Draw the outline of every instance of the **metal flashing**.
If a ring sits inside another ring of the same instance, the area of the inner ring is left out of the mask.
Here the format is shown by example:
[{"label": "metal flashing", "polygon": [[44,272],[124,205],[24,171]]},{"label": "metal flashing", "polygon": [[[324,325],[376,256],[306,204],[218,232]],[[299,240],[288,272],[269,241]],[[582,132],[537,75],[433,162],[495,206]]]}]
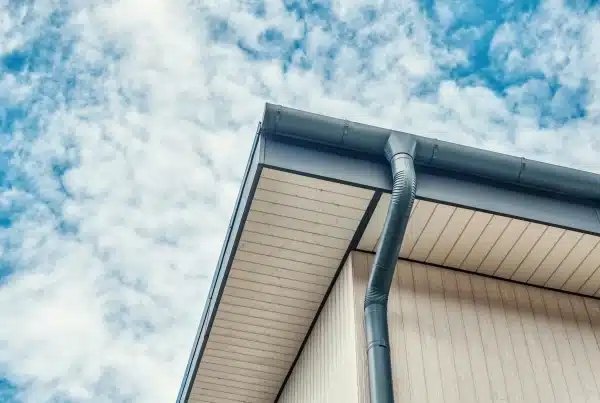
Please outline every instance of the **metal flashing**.
[{"label": "metal flashing", "polygon": [[[416,198],[517,218],[592,234],[600,235],[600,223],[594,207],[563,194],[556,194],[538,189],[525,189],[515,184],[506,183],[502,184],[487,178],[433,168],[429,165],[415,165],[418,184]],[[264,133],[264,165],[270,168],[369,189],[375,189],[391,194],[392,184],[389,174],[389,168],[382,155],[380,159],[354,151],[336,149],[330,146]],[[515,179],[519,176],[520,168],[515,173]]]},{"label": "metal flashing", "polygon": [[[564,195],[596,206],[600,205],[600,175],[575,169],[558,166],[527,159],[456,144],[419,136],[411,135],[417,140],[415,164],[450,172],[485,178],[497,182],[500,186],[504,184],[515,185],[521,188],[542,191],[558,195]],[[266,104],[264,115],[262,132],[331,146],[377,157],[382,155],[384,146],[391,133],[407,133],[356,123],[276,105]],[[278,116],[277,125],[274,124],[274,114]]]},{"label": "metal flashing", "polygon": [[176,402],[180,403],[187,402],[190,394],[192,385],[198,369],[199,360],[202,355],[211,328],[215,318],[216,312],[228,275],[235,252],[241,236],[243,227],[250,207],[251,201],[256,190],[262,169],[260,162],[261,137],[259,131],[257,131],[236,202],[217,265],[209,291],[208,296],[185,371]]}]

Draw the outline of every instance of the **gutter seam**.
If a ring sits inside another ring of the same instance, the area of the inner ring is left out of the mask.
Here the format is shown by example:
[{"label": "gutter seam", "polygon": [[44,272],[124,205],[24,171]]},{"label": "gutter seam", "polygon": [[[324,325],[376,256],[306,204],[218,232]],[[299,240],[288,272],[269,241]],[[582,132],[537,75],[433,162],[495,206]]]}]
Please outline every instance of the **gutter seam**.
[{"label": "gutter seam", "polygon": [[521,177],[525,170],[526,169],[527,161],[525,158],[521,157],[520,160],[520,167],[516,180],[517,183],[521,183]]},{"label": "gutter seam", "polygon": [[341,143],[343,145],[345,145],[345,139],[348,134],[349,129],[351,122],[347,120],[345,120],[344,123],[342,130],[342,134]]}]

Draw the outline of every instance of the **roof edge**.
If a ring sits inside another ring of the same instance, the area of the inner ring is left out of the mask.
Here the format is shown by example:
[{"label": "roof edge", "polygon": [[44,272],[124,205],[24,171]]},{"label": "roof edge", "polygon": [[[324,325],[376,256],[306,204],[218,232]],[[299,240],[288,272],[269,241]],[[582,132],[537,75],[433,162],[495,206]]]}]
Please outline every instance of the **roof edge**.
[{"label": "roof edge", "polygon": [[261,173],[262,149],[260,131],[261,127],[259,123],[252,145],[250,153],[243,176],[241,184],[219,256],[215,271],[208,292],[201,319],[198,327],[176,399],[176,403],[186,403],[189,398],[207,339],[210,332],[228,275],[232,260],[243,229],[250,206],[249,200],[253,197]]},{"label": "roof edge", "polygon": [[481,177],[495,181],[541,191],[564,195],[591,202],[597,206],[600,202],[600,175],[589,172],[528,159],[457,144],[388,129],[367,125],[273,104],[266,103],[261,131],[281,136],[300,139],[355,151],[379,157],[383,155],[384,147],[390,134],[395,133],[412,136],[416,139],[417,144],[415,164],[468,175]]}]

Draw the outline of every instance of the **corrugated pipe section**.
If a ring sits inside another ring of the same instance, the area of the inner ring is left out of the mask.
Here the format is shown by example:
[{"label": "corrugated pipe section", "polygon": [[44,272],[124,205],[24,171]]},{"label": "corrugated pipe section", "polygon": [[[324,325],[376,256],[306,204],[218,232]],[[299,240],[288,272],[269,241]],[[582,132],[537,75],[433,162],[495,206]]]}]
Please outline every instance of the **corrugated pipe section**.
[{"label": "corrugated pipe section", "polygon": [[369,380],[371,403],[394,403],[387,314],[387,308],[388,298],[396,264],[414,200],[416,187],[416,178],[413,161],[416,145],[414,137],[410,135],[397,133],[390,135],[385,146],[385,156],[391,165],[393,180],[392,195],[380,241],[375,257],[369,280],[364,303],[364,316],[367,347]]}]

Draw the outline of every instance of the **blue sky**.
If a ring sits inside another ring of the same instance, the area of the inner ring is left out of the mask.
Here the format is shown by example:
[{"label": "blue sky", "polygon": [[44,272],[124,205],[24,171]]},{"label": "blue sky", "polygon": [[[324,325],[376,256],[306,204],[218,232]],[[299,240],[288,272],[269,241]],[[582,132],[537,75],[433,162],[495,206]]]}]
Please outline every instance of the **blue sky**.
[{"label": "blue sky", "polygon": [[600,35],[599,9],[593,1],[484,1],[452,0],[394,3],[387,1],[223,1],[133,0],[81,2],[40,1],[0,2],[0,238],[0,400],[10,402],[168,402],[176,395],[252,140],[265,101],[589,170],[600,172]]}]

